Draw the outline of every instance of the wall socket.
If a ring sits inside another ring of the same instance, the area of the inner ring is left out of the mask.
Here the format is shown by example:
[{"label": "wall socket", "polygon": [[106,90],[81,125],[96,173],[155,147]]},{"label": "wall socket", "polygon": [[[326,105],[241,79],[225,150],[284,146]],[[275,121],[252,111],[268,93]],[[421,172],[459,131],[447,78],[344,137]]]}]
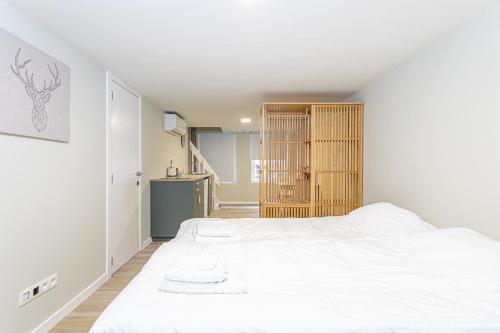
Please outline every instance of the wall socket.
[{"label": "wall socket", "polygon": [[38,297],[56,286],[58,282],[58,277],[57,273],[56,273],[21,291],[19,295],[19,301],[18,306],[20,307]]}]

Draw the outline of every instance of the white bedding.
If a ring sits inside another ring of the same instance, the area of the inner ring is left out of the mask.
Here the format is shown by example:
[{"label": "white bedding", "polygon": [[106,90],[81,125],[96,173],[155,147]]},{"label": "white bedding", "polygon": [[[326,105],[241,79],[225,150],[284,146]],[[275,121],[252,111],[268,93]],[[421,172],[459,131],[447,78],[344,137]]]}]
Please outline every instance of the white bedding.
[{"label": "white bedding", "polygon": [[[435,229],[435,227],[423,221],[415,214],[387,203],[379,203],[359,208],[348,215],[339,217],[262,219],[252,218],[230,219],[223,219],[227,221],[233,221],[239,229],[235,238],[226,240],[244,241],[274,239],[285,239],[297,243],[327,241],[355,238],[359,239],[380,236],[396,235],[409,232],[424,231]],[[191,219],[182,223],[176,237],[177,240],[194,240],[193,234],[195,230],[195,224],[207,220],[221,220],[220,219]]]},{"label": "white bedding", "polygon": [[[206,244],[193,242],[192,230],[195,220],[184,222],[176,238],[160,247],[138,275],[110,305],[97,320],[90,332],[177,332],[181,333],[270,332],[290,333],[297,332],[352,332],[375,333],[459,332],[500,333],[500,244],[468,229],[437,229],[419,219],[416,215],[387,204],[379,204],[365,207],[345,217],[313,219],[262,220],[246,219],[236,222],[239,230],[236,241]],[[177,254],[212,254],[227,257],[230,264],[241,264],[244,268],[249,293],[238,295],[183,295],[160,292],[158,287],[167,267]]]}]

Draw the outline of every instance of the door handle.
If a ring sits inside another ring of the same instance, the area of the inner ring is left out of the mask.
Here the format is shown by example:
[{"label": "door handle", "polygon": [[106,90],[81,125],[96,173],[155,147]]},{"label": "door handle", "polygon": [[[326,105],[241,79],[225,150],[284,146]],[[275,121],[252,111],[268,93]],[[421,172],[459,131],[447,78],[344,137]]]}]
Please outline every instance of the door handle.
[{"label": "door handle", "polygon": [[137,171],[136,174],[137,177],[143,176],[143,172],[139,171]]}]

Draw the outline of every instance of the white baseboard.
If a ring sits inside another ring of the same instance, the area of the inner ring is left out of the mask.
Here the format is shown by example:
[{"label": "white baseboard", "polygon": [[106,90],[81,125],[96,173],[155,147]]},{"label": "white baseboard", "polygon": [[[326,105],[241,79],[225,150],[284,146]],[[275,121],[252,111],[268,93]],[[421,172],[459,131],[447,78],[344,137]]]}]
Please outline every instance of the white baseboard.
[{"label": "white baseboard", "polygon": [[152,243],[152,239],[150,236],[149,238],[143,241],[141,245],[141,251],[146,248],[146,247]]},{"label": "white baseboard", "polygon": [[257,205],[260,203],[257,201],[221,201],[220,204],[223,205]]},{"label": "white baseboard", "polygon": [[105,273],[93,282],[62,307],[53,314],[33,330],[32,329],[32,333],[43,333],[47,332],[51,329],[60,321],[69,314],[79,305],[107,281],[107,274]]}]

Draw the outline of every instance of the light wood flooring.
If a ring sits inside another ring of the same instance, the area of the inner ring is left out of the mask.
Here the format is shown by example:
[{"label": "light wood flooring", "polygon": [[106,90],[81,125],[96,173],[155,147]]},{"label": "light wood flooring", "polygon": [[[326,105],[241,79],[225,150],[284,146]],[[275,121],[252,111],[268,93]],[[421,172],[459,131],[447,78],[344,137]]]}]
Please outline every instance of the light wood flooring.
[{"label": "light wood flooring", "polygon": [[220,210],[216,210],[212,211],[210,217],[225,218],[253,218],[259,216],[259,207],[256,205],[223,205]]},{"label": "light wood flooring", "polygon": [[[111,302],[139,272],[150,257],[163,242],[154,242],[136,255],[116,272],[113,275],[111,279],[102,286],[53,328],[50,332],[57,333],[81,333],[88,332],[98,317]],[[229,218],[237,218],[258,217],[258,206],[224,206],[219,210],[213,211],[210,217]]]},{"label": "light wood flooring", "polygon": [[88,298],[53,328],[50,332],[54,332],[61,333],[65,332],[78,333],[88,332],[95,321],[107,306],[138,273],[154,252],[163,242],[154,242],[136,255],[113,274],[112,278],[103,285],[93,294]]}]

